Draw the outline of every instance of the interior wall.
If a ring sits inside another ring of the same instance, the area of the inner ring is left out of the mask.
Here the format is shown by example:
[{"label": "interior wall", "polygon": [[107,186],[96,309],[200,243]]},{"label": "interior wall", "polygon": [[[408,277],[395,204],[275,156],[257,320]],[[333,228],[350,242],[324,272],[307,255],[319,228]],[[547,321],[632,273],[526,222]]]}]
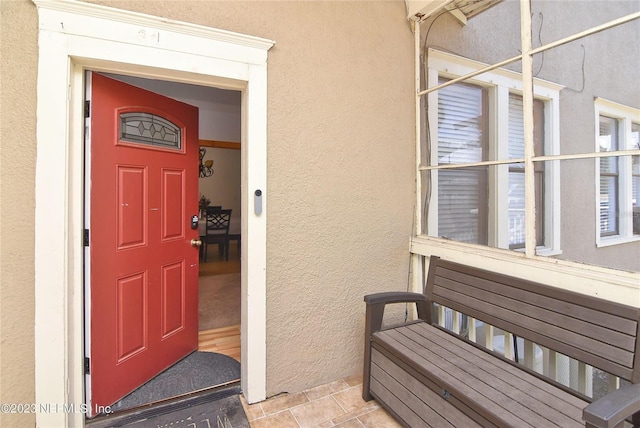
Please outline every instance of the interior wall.
[{"label": "interior wall", "polygon": [[209,159],[215,161],[213,166],[214,172],[212,176],[199,179],[199,186],[200,194],[204,195],[211,201],[211,205],[219,205],[226,209],[232,209],[232,219],[237,221],[241,216],[241,151],[234,149],[211,148],[207,146],[205,159]]},{"label": "interior wall", "polygon": [[[299,391],[361,371],[364,318],[363,296],[374,291],[406,290],[409,264],[408,251],[413,219],[414,183],[413,38],[405,18],[404,2],[324,2],[160,1],[148,2],[111,0],[98,3],[275,40],[276,44],[268,53],[268,156],[267,295],[267,395]],[[2,402],[34,403],[34,289],[34,192],[37,59],[37,10],[29,0],[0,1],[2,87],[1,146],[0,250],[2,265],[0,280],[0,389]],[[0,415],[0,426],[34,426],[33,415]]]}]

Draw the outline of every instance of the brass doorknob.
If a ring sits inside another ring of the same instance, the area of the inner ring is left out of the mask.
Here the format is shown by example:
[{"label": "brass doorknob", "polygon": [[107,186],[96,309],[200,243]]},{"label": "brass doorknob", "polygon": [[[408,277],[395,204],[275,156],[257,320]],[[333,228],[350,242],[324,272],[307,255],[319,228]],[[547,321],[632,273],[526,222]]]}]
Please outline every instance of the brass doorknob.
[{"label": "brass doorknob", "polygon": [[202,245],[202,241],[199,239],[191,239],[191,245],[195,247],[200,247]]}]

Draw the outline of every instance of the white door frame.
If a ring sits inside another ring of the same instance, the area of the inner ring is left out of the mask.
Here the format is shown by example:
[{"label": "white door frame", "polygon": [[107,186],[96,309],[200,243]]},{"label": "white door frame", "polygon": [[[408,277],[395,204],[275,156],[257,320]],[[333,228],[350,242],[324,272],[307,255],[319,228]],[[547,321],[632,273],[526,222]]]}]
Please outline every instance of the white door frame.
[{"label": "white door frame", "polygon": [[[83,250],[82,241],[84,199],[83,83],[86,69],[238,90],[242,92],[242,212],[242,291],[241,295],[242,389],[249,403],[264,400],[266,392],[266,241],[267,53],[273,41],[137,13],[69,0],[33,0],[39,10],[39,47],[37,101],[37,139],[35,233],[35,402],[59,404],[60,412],[36,413],[37,426],[84,426]],[[255,214],[253,193],[259,189],[264,194],[261,214]]]}]

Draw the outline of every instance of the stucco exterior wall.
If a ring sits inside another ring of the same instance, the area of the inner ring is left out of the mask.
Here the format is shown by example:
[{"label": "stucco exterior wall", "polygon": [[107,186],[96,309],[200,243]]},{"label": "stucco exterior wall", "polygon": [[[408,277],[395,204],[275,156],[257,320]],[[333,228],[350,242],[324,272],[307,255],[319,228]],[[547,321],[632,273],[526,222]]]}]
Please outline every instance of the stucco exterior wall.
[{"label": "stucco exterior wall", "polygon": [[[565,86],[560,95],[560,154],[575,154],[595,151],[595,116],[594,97],[600,97],[631,107],[640,108],[640,85],[636,74],[640,67],[640,58],[637,54],[640,41],[640,22],[636,21],[581,39],[534,56],[533,68],[535,77]],[[598,198],[595,179],[595,160],[561,161],[561,255],[562,259],[625,270],[640,271],[640,241],[596,248],[596,205]],[[505,1],[472,18],[463,27],[452,15],[447,14],[425,21],[422,27],[427,46],[489,64],[517,56],[520,52],[520,10],[518,1]],[[534,47],[544,45],[609,21],[638,11],[638,1],[532,1],[532,40]],[[520,72],[520,62],[505,67]]]},{"label": "stucco exterior wall", "polygon": [[[34,220],[34,172],[36,155],[35,142],[36,119],[35,115],[37,66],[37,18],[35,5],[26,1],[4,1],[0,1],[0,403],[32,403],[34,399],[34,235],[32,227]],[[9,415],[0,413],[0,426],[33,426],[33,415]]]},{"label": "stucco exterior wall", "polygon": [[[98,3],[276,40],[276,45],[269,51],[268,76],[268,148],[269,222],[267,228],[267,395],[305,389],[361,370],[364,305],[361,297],[369,292],[407,289],[408,243],[412,230],[414,181],[413,44],[402,1],[364,2],[253,2],[102,1]],[[0,249],[2,268],[0,280],[0,402],[34,402],[34,239],[31,227],[34,217],[34,188],[37,58],[37,8],[27,0],[1,1],[2,71]],[[33,426],[33,415],[17,416],[0,416],[0,426]]]}]

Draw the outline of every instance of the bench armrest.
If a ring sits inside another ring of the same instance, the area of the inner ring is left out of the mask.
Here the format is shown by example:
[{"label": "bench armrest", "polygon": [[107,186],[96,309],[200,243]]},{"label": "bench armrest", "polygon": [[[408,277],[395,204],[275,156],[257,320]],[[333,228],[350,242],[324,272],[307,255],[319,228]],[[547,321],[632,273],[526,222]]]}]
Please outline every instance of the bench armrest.
[{"label": "bench armrest", "polygon": [[[626,419],[637,413],[635,418],[640,419],[640,383],[626,386],[610,393],[588,405],[583,411],[583,419],[585,423],[597,428],[611,428],[615,427]],[[640,423],[634,419],[634,423]]]},{"label": "bench armrest", "polygon": [[420,293],[404,292],[384,292],[380,293],[377,293],[364,296],[364,301],[368,304],[366,305],[372,304],[385,303],[383,304],[394,303],[408,303],[421,301],[425,301],[425,295]]},{"label": "bench armrest", "polygon": [[404,292],[384,292],[367,295],[363,298],[366,303],[366,328],[367,340],[370,339],[371,334],[381,329],[385,306],[388,304],[399,303],[415,303],[417,308],[418,318],[427,320],[427,309],[426,296],[420,293]]},{"label": "bench armrest", "polygon": [[366,316],[364,346],[363,385],[362,396],[365,401],[369,401],[373,398],[370,391],[371,349],[371,342],[372,334],[381,329],[384,313],[385,305],[395,303],[415,303],[417,308],[418,318],[428,321],[428,307],[425,295],[419,293],[403,292],[385,292],[367,295],[363,298],[366,303]]}]

